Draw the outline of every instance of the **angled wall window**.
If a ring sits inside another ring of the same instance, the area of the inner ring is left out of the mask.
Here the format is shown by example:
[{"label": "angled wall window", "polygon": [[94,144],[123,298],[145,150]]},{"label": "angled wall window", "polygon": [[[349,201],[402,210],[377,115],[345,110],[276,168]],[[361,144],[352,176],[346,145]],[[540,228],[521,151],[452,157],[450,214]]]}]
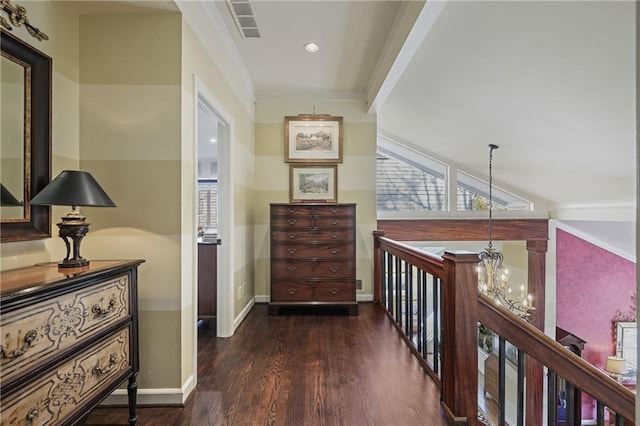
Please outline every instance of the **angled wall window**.
[{"label": "angled wall window", "polygon": [[414,152],[400,152],[378,147],[377,156],[377,178],[376,182],[377,200],[377,211],[447,211],[446,184],[446,166]]},{"label": "angled wall window", "polygon": [[[457,210],[462,211],[485,210],[489,210],[489,191],[488,184],[489,183],[458,170],[457,173]],[[493,210],[528,211],[532,210],[532,203],[524,199],[499,188],[494,185],[492,190]]]},{"label": "angled wall window", "polygon": [[[487,181],[475,177],[383,136],[378,135],[376,180],[377,212],[385,214],[431,212],[461,212],[489,210],[489,186]],[[533,203],[519,196],[497,187],[494,182],[492,193],[493,210],[522,211],[533,211]],[[455,176],[457,184],[450,183],[447,178],[451,175]],[[449,198],[448,189],[451,184],[451,191],[457,191]]]}]

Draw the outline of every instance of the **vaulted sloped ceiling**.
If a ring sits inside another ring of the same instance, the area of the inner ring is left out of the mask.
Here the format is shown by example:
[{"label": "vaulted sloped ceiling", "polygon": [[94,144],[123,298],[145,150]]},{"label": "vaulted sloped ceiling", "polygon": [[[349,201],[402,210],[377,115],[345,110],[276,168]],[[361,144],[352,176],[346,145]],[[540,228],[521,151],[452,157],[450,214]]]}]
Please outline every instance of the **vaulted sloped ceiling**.
[{"label": "vaulted sloped ceiling", "polygon": [[493,143],[501,147],[494,155],[494,179],[538,199],[547,200],[551,207],[568,203],[596,203],[635,199],[636,144],[635,139],[635,12],[633,2],[478,2],[448,1],[378,113],[378,124],[382,130],[442,158],[450,159],[481,176],[486,175],[488,144]]}]

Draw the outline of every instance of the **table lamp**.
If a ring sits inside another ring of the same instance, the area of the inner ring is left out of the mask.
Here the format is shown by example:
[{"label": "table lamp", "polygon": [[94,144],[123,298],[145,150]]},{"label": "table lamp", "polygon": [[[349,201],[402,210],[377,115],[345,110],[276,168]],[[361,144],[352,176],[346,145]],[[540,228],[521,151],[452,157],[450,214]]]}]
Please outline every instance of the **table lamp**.
[{"label": "table lamp", "polygon": [[619,381],[623,378],[627,370],[626,365],[626,359],[622,357],[614,355],[610,355],[612,356],[607,356],[606,363],[604,369],[610,373],[611,377]]},{"label": "table lamp", "polygon": [[23,203],[18,200],[4,185],[0,183],[0,206],[21,206]]},{"label": "table lamp", "polygon": [[[80,256],[80,243],[88,231],[90,223],[86,222],[86,217],[82,216],[76,209],[77,206],[108,207],[116,207],[114,203],[89,172],[80,171],[64,170],[29,202],[34,205],[70,205],[73,209],[62,218],[62,222],[58,223],[59,235],[65,242],[67,251],[65,259],[58,263],[58,267],[65,268],[87,266],[90,262]],[[70,258],[71,247],[68,237],[73,241],[73,257]]]}]

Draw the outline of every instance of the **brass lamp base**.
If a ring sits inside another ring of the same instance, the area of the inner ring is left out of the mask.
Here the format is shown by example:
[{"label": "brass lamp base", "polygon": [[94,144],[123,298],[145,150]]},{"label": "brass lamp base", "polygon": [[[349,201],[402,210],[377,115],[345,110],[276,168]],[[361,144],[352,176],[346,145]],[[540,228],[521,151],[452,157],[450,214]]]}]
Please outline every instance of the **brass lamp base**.
[{"label": "brass lamp base", "polygon": [[[89,261],[80,256],[80,247],[82,240],[88,231],[90,223],[86,222],[85,217],[77,215],[68,215],[61,218],[62,222],[58,223],[59,231],[59,236],[64,240],[67,250],[65,259],[58,263],[59,268],[75,268],[89,265]],[[71,250],[71,246],[69,238],[73,241],[73,257],[70,258]]]}]

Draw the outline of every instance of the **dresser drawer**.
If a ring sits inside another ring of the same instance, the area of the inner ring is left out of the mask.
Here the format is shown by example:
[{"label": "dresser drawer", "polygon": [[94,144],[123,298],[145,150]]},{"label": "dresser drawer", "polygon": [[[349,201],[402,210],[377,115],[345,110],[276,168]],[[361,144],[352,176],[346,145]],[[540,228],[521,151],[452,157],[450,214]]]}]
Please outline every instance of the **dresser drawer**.
[{"label": "dresser drawer", "polygon": [[95,344],[48,372],[2,401],[1,425],[28,425],[61,424],[78,409],[81,405],[111,386],[117,385],[126,373],[131,370],[130,330],[127,326]]},{"label": "dresser drawer", "polygon": [[0,366],[0,380],[4,386],[27,371],[45,363],[61,352],[110,327],[116,322],[131,315],[129,298],[130,290],[129,275],[122,275],[73,292],[65,294],[9,312],[0,314],[1,341]]},{"label": "dresser drawer", "polygon": [[313,300],[314,289],[308,282],[300,281],[274,281],[271,290],[271,301],[308,301]]},{"label": "dresser drawer", "polygon": [[315,290],[314,299],[318,301],[325,302],[348,301],[354,301],[356,296],[355,293],[355,282],[351,281],[347,282],[339,281],[324,281],[319,283]]},{"label": "dresser drawer", "polygon": [[274,216],[271,222],[271,226],[275,229],[308,229],[313,227],[313,216],[309,215],[297,215],[295,216],[291,215],[289,216]]},{"label": "dresser drawer", "polygon": [[328,229],[337,228],[353,228],[356,219],[352,216],[314,216],[314,228],[324,228]]},{"label": "dresser drawer", "polygon": [[355,283],[352,281],[326,281],[310,280],[308,281],[286,280],[272,282],[272,289],[271,300],[274,302],[347,302],[355,300]]},{"label": "dresser drawer", "polygon": [[272,241],[277,242],[298,242],[302,243],[315,242],[353,241],[354,237],[354,233],[353,229],[343,229],[339,230],[318,230],[300,231],[292,230],[286,231],[276,230],[272,230]]},{"label": "dresser drawer", "polygon": [[310,278],[314,277],[321,278],[351,278],[355,273],[355,264],[350,260],[287,260],[273,259],[271,267],[271,274],[273,278]]},{"label": "dresser drawer", "polygon": [[334,244],[328,243],[310,243],[308,244],[279,244],[273,246],[271,256],[275,258],[302,259],[309,258],[338,259],[351,259],[354,245],[353,243],[338,243]]},{"label": "dresser drawer", "polygon": [[271,205],[271,212],[272,216],[302,217],[307,216],[311,216],[314,210],[314,206],[304,205]]},{"label": "dresser drawer", "polygon": [[314,214],[320,216],[353,216],[355,211],[354,206],[346,205],[319,205],[315,207]]}]

